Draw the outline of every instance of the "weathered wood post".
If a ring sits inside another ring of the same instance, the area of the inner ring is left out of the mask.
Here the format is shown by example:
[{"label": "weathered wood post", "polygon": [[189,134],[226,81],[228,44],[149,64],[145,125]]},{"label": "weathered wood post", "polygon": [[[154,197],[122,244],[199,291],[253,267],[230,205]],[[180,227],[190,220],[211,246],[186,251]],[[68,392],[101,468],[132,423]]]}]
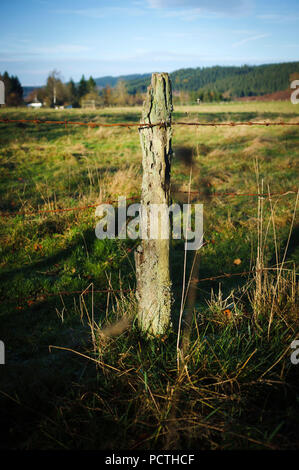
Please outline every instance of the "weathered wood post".
[{"label": "weathered wood post", "polygon": [[[160,208],[167,207],[167,211],[161,213],[161,219],[167,216],[170,198],[170,190],[171,142],[172,131],[171,126],[172,100],[171,83],[167,73],[154,73],[152,77],[151,84],[148,88],[146,99],[144,103],[141,122],[152,125],[139,128],[142,151],[142,158],[143,172],[141,202],[142,209],[141,218],[141,229],[143,234],[147,233],[148,239],[143,239],[135,253],[136,272],[137,282],[138,320],[140,328],[150,336],[163,335],[169,326],[172,300],[171,295],[171,285],[169,267],[169,238],[163,238],[163,228],[159,232],[159,236],[155,239],[151,238],[150,225],[152,221],[151,206],[158,204]],[[167,224],[169,220],[162,219],[160,225]],[[154,125],[161,122],[163,125]]]}]

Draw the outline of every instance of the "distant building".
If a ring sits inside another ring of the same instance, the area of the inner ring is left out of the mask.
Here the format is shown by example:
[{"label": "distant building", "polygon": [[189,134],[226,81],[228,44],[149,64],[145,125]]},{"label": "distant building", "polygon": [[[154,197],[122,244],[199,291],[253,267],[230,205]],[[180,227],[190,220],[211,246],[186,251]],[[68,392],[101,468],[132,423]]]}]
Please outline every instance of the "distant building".
[{"label": "distant building", "polygon": [[35,99],[31,102],[27,103],[27,107],[36,108],[40,108],[42,107],[42,103],[35,97]]},{"label": "distant building", "polygon": [[39,102],[37,103],[34,102],[32,103],[27,104],[27,107],[38,108],[42,107],[42,103]]},{"label": "distant building", "polygon": [[5,86],[3,81],[1,79],[0,82],[0,105],[4,105],[5,103]]}]

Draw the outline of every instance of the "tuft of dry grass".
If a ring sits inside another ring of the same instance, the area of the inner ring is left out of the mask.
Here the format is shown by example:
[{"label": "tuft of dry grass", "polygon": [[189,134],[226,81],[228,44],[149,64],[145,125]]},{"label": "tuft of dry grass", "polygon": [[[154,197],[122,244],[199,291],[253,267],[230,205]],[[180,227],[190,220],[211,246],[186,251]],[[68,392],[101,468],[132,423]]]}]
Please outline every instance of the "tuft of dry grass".
[{"label": "tuft of dry grass", "polygon": [[256,154],[257,153],[271,147],[275,141],[269,137],[261,137],[259,136],[254,139],[250,144],[243,149],[242,153],[247,156],[247,155],[251,155],[255,156]]},{"label": "tuft of dry grass", "polygon": [[216,148],[208,153],[208,158],[217,159],[221,159],[227,156],[227,152],[224,150],[220,148]]},{"label": "tuft of dry grass", "polygon": [[141,175],[139,167],[132,164],[125,168],[117,170],[112,176],[110,171],[107,171],[103,178],[103,184],[106,193],[115,196],[119,195],[126,196],[133,194],[140,191],[141,179]]}]

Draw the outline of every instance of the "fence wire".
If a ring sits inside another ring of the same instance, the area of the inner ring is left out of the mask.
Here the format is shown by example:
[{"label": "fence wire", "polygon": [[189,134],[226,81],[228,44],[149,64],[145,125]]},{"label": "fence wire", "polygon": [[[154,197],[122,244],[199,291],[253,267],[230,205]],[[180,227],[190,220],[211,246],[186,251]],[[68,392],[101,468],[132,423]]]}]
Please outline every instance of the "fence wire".
[{"label": "fence wire", "polygon": [[[175,195],[179,194],[183,194],[205,198],[210,198],[217,197],[215,198],[226,197],[260,197],[264,198],[267,197],[269,198],[290,195],[288,194],[296,195],[298,188],[294,189],[290,189],[283,192],[269,193],[239,193],[229,192],[213,193],[209,194],[196,191],[182,191],[174,190]],[[114,204],[118,203],[118,200],[108,200],[83,206],[70,207],[64,208],[51,209],[28,211],[17,211],[9,213],[0,213],[0,217],[4,218],[15,217],[19,215],[24,216],[34,216],[53,213],[59,213],[75,211],[83,211],[88,209],[95,208],[103,204]],[[133,196],[125,199],[127,201],[132,201],[140,199],[140,196]]]},{"label": "fence wire", "polygon": [[70,125],[79,126],[84,126],[93,128],[102,127],[123,127],[127,128],[136,127],[140,129],[158,127],[167,127],[179,125],[182,126],[213,126],[211,127],[224,126],[232,127],[239,126],[299,126],[299,122],[275,121],[270,122],[268,121],[252,121],[236,122],[232,121],[228,122],[202,122],[192,121],[188,122],[184,121],[173,121],[169,122],[161,121],[156,123],[134,122],[107,123],[93,122],[87,122],[63,120],[52,120],[30,119],[11,119],[1,118],[0,123],[10,124],[23,123],[23,124],[50,125],[62,125],[66,127]]},{"label": "fence wire", "polygon": [[[139,131],[144,128],[162,127],[169,127],[174,125],[185,126],[207,126],[216,127],[220,126],[224,127],[247,126],[299,126],[299,122],[274,121],[270,122],[269,121],[219,122],[196,122],[177,121],[152,123],[136,122],[105,123],[95,122],[87,122],[63,120],[20,119],[11,119],[1,118],[0,123],[9,124],[59,125],[68,126],[83,126],[92,128],[105,127],[122,127],[126,128],[137,127]],[[43,292],[45,293],[37,293],[35,298],[33,297],[25,299],[10,299],[20,303],[25,303],[29,306],[39,301],[43,301],[48,297],[58,296],[81,295],[86,295],[92,293],[121,293],[134,291],[134,289],[112,289],[86,289],[82,291],[62,291],[55,293]],[[225,192],[208,194],[197,191],[174,191],[175,194],[186,194],[211,198],[214,197],[266,197],[284,196],[290,194],[296,194],[298,190],[292,189],[283,192],[269,193],[247,193]],[[109,200],[104,202],[100,202],[83,206],[43,210],[27,211],[20,211],[12,213],[0,213],[0,217],[14,217],[17,215],[28,216],[32,216],[50,213],[56,213],[85,210],[97,207],[101,204],[113,204],[119,202],[116,200]],[[237,273],[225,273],[215,276],[200,279],[195,278],[190,281],[193,285],[201,282],[214,281],[223,278],[230,278],[236,276],[243,276],[256,274],[256,270]],[[135,196],[126,199],[129,200],[137,200],[141,196]],[[132,251],[132,248],[127,250],[126,255]],[[24,308],[19,305],[17,309]],[[262,271],[269,269],[265,267]]]}]

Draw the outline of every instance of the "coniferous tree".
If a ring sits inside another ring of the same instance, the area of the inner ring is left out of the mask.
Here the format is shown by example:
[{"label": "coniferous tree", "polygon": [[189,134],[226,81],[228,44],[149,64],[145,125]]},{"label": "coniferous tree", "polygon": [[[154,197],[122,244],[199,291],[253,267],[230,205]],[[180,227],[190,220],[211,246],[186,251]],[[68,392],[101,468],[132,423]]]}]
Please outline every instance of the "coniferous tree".
[{"label": "coniferous tree", "polygon": [[83,73],[78,86],[78,96],[79,100],[81,98],[88,93],[88,85]]},{"label": "coniferous tree", "polygon": [[87,82],[87,92],[90,93],[96,91],[96,83],[92,76],[90,76]]},{"label": "coniferous tree", "polygon": [[[290,78],[291,74],[299,72],[299,62],[288,62],[290,63],[272,64],[253,66],[246,65],[240,66],[212,66],[214,67],[180,69],[170,74],[174,92],[179,92],[183,91],[192,92],[196,90],[204,93],[206,99],[211,101],[211,96],[210,91],[214,91],[213,100],[218,100],[220,95],[226,99],[244,96],[253,96],[271,93],[289,88]],[[130,94],[134,94],[137,92],[145,92],[150,81],[150,77],[143,77],[127,82],[127,89]]]},{"label": "coniferous tree", "polygon": [[70,104],[74,107],[79,107],[78,91],[76,86],[72,78],[71,78],[67,85],[69,97]]}]

